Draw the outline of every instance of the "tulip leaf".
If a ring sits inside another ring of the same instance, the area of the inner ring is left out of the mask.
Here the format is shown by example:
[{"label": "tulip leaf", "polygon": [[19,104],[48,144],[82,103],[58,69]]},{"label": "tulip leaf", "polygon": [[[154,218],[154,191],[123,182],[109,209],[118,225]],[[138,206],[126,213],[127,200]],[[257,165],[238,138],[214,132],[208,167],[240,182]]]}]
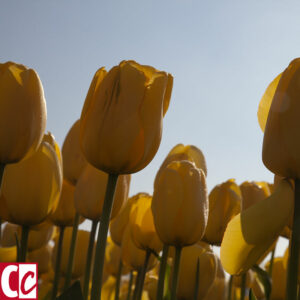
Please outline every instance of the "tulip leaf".
[{"label": "tulip leaf", "polygon": [[272,286],[272,282],[271,278],[267,272],[257,265],[254,265],[252,268],[253,271],[256,272],[258,278],[260,282],[263,286],[266,297],[266,299],[270,299],[271,292]]},{"label": "tulip leaf", "polygon": [[78,281],[76,281],[72,286],[68,288],[65,292],[58,297],[57,300],[84,300],[81,289],[80,282]]},{"label": "tulip leaf", "polygon": [[257,299],[252,290],[251,288],[249,291],[249,300],[257,300]]}]

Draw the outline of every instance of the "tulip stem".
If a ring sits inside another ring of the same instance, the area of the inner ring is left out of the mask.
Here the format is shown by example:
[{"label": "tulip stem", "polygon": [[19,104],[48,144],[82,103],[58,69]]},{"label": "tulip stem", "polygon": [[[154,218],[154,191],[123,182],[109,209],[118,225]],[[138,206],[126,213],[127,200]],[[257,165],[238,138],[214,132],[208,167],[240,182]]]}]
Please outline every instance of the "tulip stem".
[{"label": "tulip stem", "polygon": [[147,270],[147,268],[151,254],[151,250],[149,249],[147,249],[146,252],[144,263],[141,273],[141,278],[139,283],[138,288],[137,300],[141,300],[142,296],[143,287],[144,285],[145,277]]},{"label": "tulip stem", "polygon": [[3,164],[0,164],[0,190],[1,192],[2,182],[2,181],[4,173],[5,167],[7,165]]},{"label": "tulip stem", "polygon": [[121,256],[120,259],[119,264],[118,271],[116,279],[115,296],[115,300],[119,300],[120,283],[121,283],[122,270],[123,266]]},{"label": "tulip stem", "polygon": [[89,239],[88,252],[87,251],[86,264],[85,270],[84,281],[83,294],[84,300],[88,299],[89,285],[91,269],[91,265],[92,261],[94,246],[95,236],[98,223],[98,221],[97,220],[93,220]]},{"label": "tulip stem", "polygon": [[276,243],[274,247],[274,248],[271,253],[270,263],[268,271],[269,276],[272,278],[273,265],[275,253],[276,247]]},{"label": "tulip stem", "polygon": [[231,300],[232,296],[232,291],[233,279],[233,275],[230,275],[230,278],[228,283],[228,287],[227,300]]},{"label": "tulip stem", "polygon": [[102,278],[103,272],[105,253],[106,244],[110,218],[113,204],[114,196],[115,191],[118,177],[118,174],[109,174],[108,180],[105,197],[103,205],[101,220],[98,235],[96,248],[94,265],[97,266],[93,270],[92,288],[91,295],[91,300],[96,300],[101,299]]},{"label": "tulip stem", "polygon": [[26,257],[28,245],[29,230],[30,232],[29,226],[25,225],[22,226],[21,240],[19,262],[26,262]]},{"label": "tulip stem", "polygon": [[64,226],[60,226],[59,229],[59,237],[57,249],[55,267],[55,272],[53,286],[51,300],[55,300],[58,291],[58,287],[60,276],[60,268],[61,262],[62,250],[64,234],[65,227]]},{"label": "tulip stem", "polygon": [[169,247],[168,245],[164,245],[162,253],[162,255],[160,263],[159,276],[157,288],[157,293],[156,300],[161,300],[163,299],[164,291],[164,283],[166,270],[168,253]]},{"label": "tulip stem", "polygon": [[128,288],[127,296],[126,300],[130,300],[131,296],[132,287],[133,279],[133,271],[130,271],[130,275],[129,279]]},{"label": "tulip stem", "polygon": [[198,298],[199,289],[199,285],[200,269],[200,262],[198,257],[196,270],[195,283],[194,294],[194,298],[192,299],[197,300]]},{"label": "tulip stem", "polygon": [[240,300],[244,300],[245,299],[246,291],[246,273],[242,275],[241,289]]},{"label": "tulip stem", "polygon": [[135,287],[132,300],[137,300],[138,291],[139,285],[139,283],[141,279],[142,268],[140,268],[137,272],[137,274],[135,282]]},{"label": "tulip stem", "polygon": [[68,262],[65,280],[64,287],[63,291],[65,291],[69,288],[71,281],[73,267],[75,252],[77,237],[77,235],[78,229],[80,216],[77,212],[74,219],[72,234],[71,240],[69,253]]},{"label": "tulip stem", "polygon": [[292,234],[290,242],[290,248],[288,266],[287,282],[286,293],[286,300],[297,300],[297,289],[298,267],[299,258],[300,242],[300,180],[295,178],[295,192],[294,213],[292,229]]},{"label": "tulip stem", "polygon": [[175,258],[174,262],[172,279],[171,294],[171,300],[176,300],[177,287],[179,274],[180,261],[181,255],[182,247],[175,247]]}]

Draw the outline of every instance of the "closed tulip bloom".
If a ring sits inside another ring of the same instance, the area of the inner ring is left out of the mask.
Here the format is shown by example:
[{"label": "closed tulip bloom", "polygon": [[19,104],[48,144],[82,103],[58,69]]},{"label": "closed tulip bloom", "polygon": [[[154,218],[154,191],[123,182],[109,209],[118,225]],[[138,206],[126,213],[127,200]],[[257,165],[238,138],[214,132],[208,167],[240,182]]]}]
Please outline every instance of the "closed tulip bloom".
[{"label": "closed tulip bloom", "polygon": [[241,193],[239,187],[235,182],[234,179],[230,179],[223,183],[218,185],[213,188],[209,195],[209,210],[207,226],[205,232],[203,239],[209,243],[215,245],[220,245],[227,225],[230,220],[241,211]]},{"label": "closed tulip bloom", "polygon": [[158,253],[163,249],[163,245],[156,232],[156,229],[154,224],[152,212],[151,208],[152,198],[150,195],[143,195],[138,198],[137,202],[133,205],[130,216],[130,225],[131,235],[134,242],[138,248],[145,250],[150,250],[154,251]]},{"label": "closed tulip bloom", "polygon": [[[82,230],[78,230],[77,237],[76,247],[75,248],[74,263],[72,271],[72,278],[77,278],[81,277],[84,273],[86,262],[86,257],[88,248],[89,238],[90,233],[86,231]],[[63,244],[62,248],[61,267],[62,274],[65,275],[67,271],[67,267],[68,263],[70,246],[73,228],[67,227],[65,230]],[[56,253],[57,249],[57,243],[58,239],[56,239],[55,244],[54,252],[52,257],[53,259],[53,266],[55,266]]]},{"label": "closed tulip bloom", "polygon": [[206,177],[207,175],[207,170],[205,158],[201,150],[195,146],[191,145],[184,146],[183,144],[178,144],[169,152],[166,158],[162,164],[158,172],[157,173],[154,184],[154,187],[163,169],[170,163],[174,161],[179,161],[186,160],[192,162],[196,165],[197,168],[202,169]]},{"label": "closed tulip bloom", "polygon": [[193,163],[186,161],[176,161],[171,163],[166,167],[162,171],[158,181],[154,189],[154,193],[152,203],[152,210],[155,226],[159,237],[164,244],[180,247],[191,245],[195,243],[201,239],[204,233],[206,227],[208,214],[208,205],[205,175],[202,170],[197,168]]},{"label": "closed tulip bloom", "polygon": [[38,263],[38,271],[39,275],[48,272],[51,267],[51,263],[52,249],[53,251],[52,246],[48,245],[45,246],[36,250],[34,250],[28,253],[28,261],[31,262]]},{"label": "closed tulip bloom", "polygon": [[111,220],[110,225],[110,234],[111,238],[117,245],[121,246],[123,236],[125,229],[128,226],[130,214],[133,204],[135,204],[139,198],[143,196],[147,196],[148,195],[143,193],[139,193],[129,198],[122,208],[119,213],[115,218]]},{"label": "closed tulip bloom", "polygon": [[64,176],[71,184],[75,185],[78,179],[85,167],[87,163],[85,158],[80,147],[79,137],[80,135],[80,120],[77,120],[73,125],[69,131],[64,141],[62,149],[63,163]]},{"label": "closed tulip bloom", "polygon": [[212,285],[216,275],[217,271],[217,259],[214,253],[206,250],[197,244],[192,246],[183,248],[182,253],[179,274],[177,292],[177,297],[180,299],[193,299],[194,290],[195,290],[196,273],[198,258],[199,260],[199,274],[200,274],[198,283],[199,287],[198,299],[203,299]]},{"label": "closed tulip bloom", "polygon": [[0,261],[1,263],[6,262],[16,262],[17,260],[17,247],[15,246],[11,246],[13,247],[0,247]]},{"label": "closed tulip bloom", "polygon": [[293,212],[294,192],[292,185],[286,180],[282,180],[272,195],[264,199],[253,205],[236,216],[229,222],[222,241],[220,255],[223,267],[229,274],[238,275],[245,272],[261,259],[260,258],[268,251],[284,227],[287,223]]},{"label": "closed tulip bloom", "polygon": [[[145,259],[146,252],[136,247],[131,237],[130,226],[128,225],[125,230],[122,242],[121,252],[122,254],[122,259],[123,263],[131,269],[134,270],[138,270],[143,267]],[[154,258],[151,254],[150,259],[148,266],[148,270],[154,267]]]},{"label": "closed tulip bloom", "polygon": [[146,292],[147,290],[148,295],[150,300],[156,300],[157,290],[158,278],[157,276],[149,275],[147,274],[146,278],[145,279],[144,288]]},{"label": "closed tulip bloom", "polygon": [[[91,165],[87,164],[78,181],[76,185],[74,198],[75,202],[75,207],[78,213],[88,219],[93,220],[100,220],[102,213],[102,209],[105,196],[107,183],[108,179],[108,174],[95,168]],[[112,210],[111,219],[117,215],[125,201],[127,201],[129,189],[130,179],[130,175],[123,175],[119,176],[114,197],[114,202]]]},{"label": "closed tulip bloom", "polygon": [[44,131],[46,127],[46,104],[42,84],[37,73],[33,69],[29,69],[22,65],[11,62],[0,64],[0,155],[0,164],[15,163],[23,159],[29,152],[34,153],[38,148],[42,140]]},{"label": "closed tulip bloom", "polygon": [[133,61],[122,61],[119,65],[112,68],[108,73],[102,68],[97,71],[90,86],[81,115],[80,139],[83,151],[88,161],[97,168],[112,174],[128,174],[137,172],[147,166],[156,153],[160,144],[162,132],[162,119],[168,108],[172,90],[173,78],[170,74],[156,70],[152,67],[139,64]]},{"label": "closed tulip bloom", "polygon": [[49,219],[51,222],[57,226],[72,226],[74,222],[75,215],[76,213],[74,203],[74,195],[75,187],[66,180],[64,178],[63,182],[62,189],[59,200],[58,205],[55,210],[50,214]]},{"label": "closed tulip bloom", "polygon": [[38,151],[27,159],[16,164],[12,164],[6,167],[3,180],[2,191],[10,217],[14,223],[22,225],[33,225],[41,223],[52,211],[56,207],[61,189],[62,183],[62,174],[60,164],[56,154],[50,145],[43,141]]},{"label": "closed tulip bloom", "polygon": [[240,189],[242,194],[242,210],[244,210],[248,208],[258,202],[264,199],[270,195],[271,194],[268,186],[267,183],[263,182],[251,182],[245,181],[240,185]]},{"label": "closed tulip bloom", "polygon": [[48,134],[44,134],[43,141],[44,141],[50,144],[54,150],[62,167],[62,156],[60,148],[53,135],[51,132],[46,133]]},{"label": "closed tulip bloom", "polygon": [[299,58],[292,61],[286,70],[283,72],[276,89],[269,112],[264,135],[263,148],[263,161],[266,167],[272,172],[283,177],[294,178],[300,178],[300,161],[299,157],[300,147],[300,133],[298,129],[300,126],[299,111],[300,113],[300,105],[299,96],[300,88],[298,84],[300,76],[300,60]]}]

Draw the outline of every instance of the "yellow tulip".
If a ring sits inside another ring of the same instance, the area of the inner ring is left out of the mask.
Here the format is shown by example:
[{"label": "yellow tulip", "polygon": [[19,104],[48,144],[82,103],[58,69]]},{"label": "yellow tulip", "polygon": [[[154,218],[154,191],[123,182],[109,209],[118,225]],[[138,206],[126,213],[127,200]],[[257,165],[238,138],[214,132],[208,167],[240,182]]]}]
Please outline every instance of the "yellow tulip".
[{"label": "yellow tulip", "polygon": [[292,61],[286,70],[282,74],[275,92],[270,109],[266,125],[264,136],[262,157],[265,165],[269,170],[278,175],[290,178],[300,178],[300,161],[299,157],[300,147],[300,133],[298,129],[300,125],[299,113],[300,109],[299,95],[300,89],[298,83],[300,76],[300,60],[299,58]]},{"label": "yellow tulip", "polygon": [[163,169],[156,185],[154,188],[154,193],[152,203],[152,209],[155,226],[159,237],[164,244],[180,247],[191,245],[195,243],[201,239],[204,233],[206,227],[208,214],[208,204],[205,175],[202,170],[197,168],[193,163],[186,161],[176,161],[171,163]]},{"label": "yellow tulip", "polygon": [[191,145],[184,146],[183,144],[179,144],[172,148],[172,149],[168,154],[157,173],[154,184],[154,187],[163,169],[170,163],[174,161],[179,161],[186,160],[192,162],[196,165],[196,167],[200,169],[204,172],[205,176],[207,176],[207,170],[205,158],[201,150],[195,146]]},{"label": "yellow tulip", "polygon": [[129,222],[129,218],[132,207],[134,203],[136,203],[139,198],[143,196],[146,196],[146,194],[140,193],[136,195],[129,198],[128,200],[124,205],[117,216],[110,222],[110,234],[111,238],[117,245],[121,246],[123,234],[124,234],[125,229]]},{"label": "yellow tulip", "polygon": [[29,69],[22,65],[11,62],[0,64],[0,145],[0,164],[16,163],[21,160],[31,152],[34,153],[38,148],[42,140],[44,131],[46,127],[46,120],[47,116],[46,109],[46,104],[42,84],[37,73],[33,69]]},{"label": "yellow tulip", "polygon": [[51,132],[46,133],[48,134],[44,134],[43,141],[44,141],[50,144],[53,148],[58,158],[61,165],[62,167],[62,156],[60,148],[53,135]]},{"label": "yellow tulip", "polygon": [[74,222],[75,215],[76,213],[74,203],[74,195],[75,187],[71,184],[65,179],[63,181],[62,189],[58,205],[55,210],[50,214],[49,218],[51,222],[57,226],[72,226]]},{"label": "yellow tulip", "polygon": [[200,246],[196,244],[192,246],[186,247],[183,248],[182,253],[180,265],[178,282],[177,291],[177,297],[180,299],[193,299],[193,296],[195,288],[196,277],[197,263],[199,258],[199,283],[198,281],[199,288],[198,299],[203,299],[212,285],[216,275],[217,271],[217,259],[214,253],[205,249]]},{"label": "yellow tulip", "polygon": [[80,120],[77,120],[73,125],[69,131],[64,141],[62,149],[64,178],[65,177],[71,184],[75,185],[78,179],[85,167],[87,163],[85,158],[81,150],[79,141],[80,131]]},{"label": "yellow tulip", "polygon": [[111,276],[105,281],[105,282],[102,287],[102,293],[101,297],[106,300],[113,300],[115,297],[115,291],[116,281],[115,277]]},{"label": "yellow tulip", "polygon": [[209,195],[209,210],[207,226],[205,232],[203,239],[211,244],[216,245],[220,245],[227,225],[230,220],[241,211],[241,193],[239,187],[235,182],[234,179],[230,179],[223,183],[216,186],[212,190]]},{"label": "yellow tulip", "polygon": [[220,255],[223,267],[230,274],[234,274],[238,275],[245,272],[257,262],[266,252],[272,245],[288,221],[293,212],[294,194],[293,186],[286,180],[282,180],[272,195],[260,201],[242,212],[236,216],[229,222],[222,241]]},{"label": "yellow tulip", "polygon": [[22,225],[33,225],[41,223],[51,212],[57,205],[59,194],[61,190],[62,178],[61,168],[57,156],[51,146],[43,141],[38,151],[27,159],[15,164],[8,165],[5,169],[1,191],[5,199],[8,212],[14,223]]},{"label": "yellow tulip", "polygon": [[[86,231],[82,230],[78,230],[77,237],[76,247],[75,248],[74,263],[72,271],[72,278],[77,278],[81,277],[84,273],[87,253],[90,233]],[[63,275],[66,275],[69,256],[70,246],[73,228],[69,227],[65,229],[62,249],[61,264],[61,270]],[[52,257],[53,266],[55,266],[55,262],[57,250],[57,245],[58,239],[55,240],[55,246]]]},{"label": "yellow tulip", "polygon": [[270,195],[270,190],[268,184],[265,182],[251,182],[245,181],[240,185],[240,189],[242,194],[242,205],[241,209],[244,210],[248,208],[258,202],[264,199]]},{"label": "yellow tulip", "polygon": [[53,251],[52,246],[48,245],[45,246],[36,250],[29,252],[27,258],[29,262],[39,263],[38,264],[38,271],[39,275],[44,273],[48,272],[51,267],[51,263],[52,249]]},{"label": "yellow tulip", "polygon": [[[255,278],[252,270],[248,270],[246,273],[246,283],[245,283],[247,288],[251,288],[251,287],[253,284]],[[242,286],[243,275],[236,275],[234,276],[233,277],[233,285],[236,287],[241,288]]]},{"label": "yellow tulip", "polygon": [[17,247],[15,246],[11,246],[13,247],[0,247],[0,262],[16,262],[17,258]]},{"label": "yellow tulip", "polygon": [[[112,241],[108,240],[106,247],[105,254],[105,270],[109,275],[113,275],[115,277],[118,275],[119,265],[121,258],[121,248]],[[122,266],[122,274],[126,274],[130,271],[129,270],[126,266]]]},{"label": "yellow tulip", "polygon": [[[95,168],[91,165],[87,164],[84,170],[78,180],[76,185],[74,197],[75,203],[75,207],[78,213],[86,218],[93,220],[100,220],[102,213],[102,208],[105,196],[107,183],[108,179],[108,174],[99,170]],[[111,219],[117,215],[121,208],[124,202],[127,201],[129,189],[130,179],[130,175],[123,175],[119,176],[117,184],[114,198],[114,202],[112,210]]]},{"label": "yellow tulip", "polygon": [[88,161],[97,168],[112,174],[128,174],[137,172],[147,166],[156,153],[160,144],[162,132],[162,119],[168,108],[171,94],[173,79],[171,75],[157,70],[149,66],[140,65],[133,61],[122,61],[119,65],[112,68],[108,73],[102,68],[97,71],[90,86],[81,115],[80,138],[82,149]]},{"label": "yellow tulip", "polygon": [[[131,237],[130,226],[128,225],[125,230],[124,235],[122,241],[121,251],[122,255],[122,259],[123,263],[129,267],[129,268],[134,270],[138,270],[143,267],[145,259],[146,253],[146,252],[136,247]],[[154,267],[154,258],[151,254],[150,259],[148,266],[148,270]]]},{"label": "yellow tulip", "polygon": [[158,281],[158,277],[156,276],[149,275],[147,274],[144,285],[144,290],[147,291],[148,295],[150,299],[151,300],[156,300],[157,288]]},{"label": "yellow tulip", "polygon": [[151,208],[152,198],[150,195],[143,195],[139,194],[141,195],[133,206],[131,211],[130,218],[130,225],[131,235],[133,240],[137,247],[143,250],[152,250],[158,253],[163,249],[163,245],[156,232]]}]

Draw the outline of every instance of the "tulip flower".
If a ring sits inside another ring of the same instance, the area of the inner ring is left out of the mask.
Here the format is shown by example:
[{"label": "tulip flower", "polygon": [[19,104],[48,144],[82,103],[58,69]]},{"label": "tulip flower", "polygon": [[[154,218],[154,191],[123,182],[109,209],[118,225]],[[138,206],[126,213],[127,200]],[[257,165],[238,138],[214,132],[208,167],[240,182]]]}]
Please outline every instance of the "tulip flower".
[{"label": "tulip flower", "polygon": [[[99,221],[101,217],[102,213],[103,204],[105,196],[106,189],[108,178],[108,174],[99,170],[95,168],[91,165],[87,164],[78,181],[76,185],[75,194],[74,193],[75,207],[79,214],[91,220],[95,220]],[[115,194],[114,203],[112,210],[111,218],[113,218],[117,215],[121,208],[123,204],[127,200],[129,189],[130,179],[130,175],[124,175],[119,177],[117,185]]]},{"label": "tulip flower", "polygon": [[138,194],[131,197],[128,200],[124,205],[118,214],[115,218],[111,220],[110,225],[110,234],[111,238],[117,245],[121,246],[123,236],[125,229],[129,222],[130,213],[133,205],[137,202],[140,197],[147,196],[147,194],[142,193],[138,193]]},{"label": "tulip flower", "polygon": [[28,155],[37,151],[42,140],[46,125],[46,104],[42,84],[38,75],[35,71],[22,65],[11,62],[0,64],[0,146],[0,164],[4,165],[18,162]]},{"label": "tulip flower", "polygon": [[213,283],[216,276],[217,270],[217,259],[214,253],[206,250],[197,244],[192,246],[183,248],[182,252],[181,263],[179,273],[177,293],[177,298],[182,299],[193,299],[195,289],[196,279],[196,273],[197,263],[199,259],[199,270],[198,295],[197,299],[203,299],[209,290]]},{"label": "tulip flower", "polygon": [[150,275],[146,277],[145,282],[145,290],[147,291],[149,298],[149,300],[156,300],[157,288],[158,278],[155,276]]},{"label": "tulip flower", "polygon": [[73,125],[69,131],[64,141],[62,149],[63,163],[64,176],[71,184],[75,185],[78,179],[85,167],[87,163],[85,157],[82,152],[80,146],[79,138],[80,132],[80,120],[77,120]]},{"label": "tulip flower", "polygon": [[46,133],[48,134],[44,134],[43,141],[46,142],[51,145],[55,152],[61,165],[61,169],[63,167],[62,158],[62,156],[60,148],[53,135],[51,132]]},{"label": "tulip flower", "polygon": [[52,247],[49,244],[45,246],[36,250],[34,250],[28,253],[28,261],[31,262],[38,263],[38,271],[39,275],[48,272],[51,266]]},{"label": "tulip flower", "polygon": [[240,189],[242,194],[242,210],[244,210],[263,199],[264,199],[270,195],[270,190],[268,184],[265,182],[251,182],[245,181],[240,185]]},{"label": "tulip flower", "polygon": [[62,189],[58,205],[54,211],[50,214],[49,219],[51,222],[57,226],[72,226],[74,222],[76,213],[74,203],[74,195],[75,187],[71,184],[65,179],[63,180]]},{"label": "tulip flower", "polygon": [[13,247],[0,247],[0,262],[16,262],[17,260],[17,247],[15,246],[11,246]]},{"label": "tulip flower", "polygon": [[214,189],[209,193],[209,210],[207,226],[203,238],[203,240],[208,242],[214,245],[220,245],[227,225],[230,220],[241,211],[241,193],[239,187],[235,182],[233,178],[229,180],[212,188]]},{"label": "tulip flower", "polygon": [[238,275],[244,273],[256,263],[267,251],[277,238],[284,227],[287,223],[293,212],[293,199],[294,191],[292,186],[288,180],[282,180],[272,195],[258,202],[234,217],[229,223],[225,232],[221,246],[220,256],[223,267],[228,273]]},{"label": "tulip flower", "polygon": [[202,169],[203,173],[204,171],[205,176],[207,176],[207,170],[205,158],[201,150],[195,146],[191,145],[184,146],[183,144],[179,144],[172,148],[172,149],[168,154],[157,173],[155,180],[154,185],[155,186],[162,171],[168,164],[174,161],[179,161],[186,160],[194,163],[198,169]]}]

